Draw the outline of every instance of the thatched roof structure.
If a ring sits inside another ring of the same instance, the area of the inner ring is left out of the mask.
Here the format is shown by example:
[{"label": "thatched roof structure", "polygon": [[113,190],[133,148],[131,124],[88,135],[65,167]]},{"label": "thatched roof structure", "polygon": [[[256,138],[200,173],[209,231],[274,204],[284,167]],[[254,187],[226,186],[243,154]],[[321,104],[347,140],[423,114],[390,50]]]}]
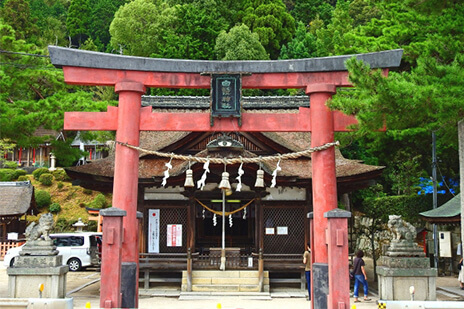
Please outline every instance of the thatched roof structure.
[{"label": "thatched roof structure", "polygon": [[37,214],[37,212],[35,208],[34,189],[33,185],[28,181],[23,182],[0,182],[0,217],[19,217],[25,214],[31,214],[34,210]]},{"label": "thatched roof structure", "polygon": [[[310,133],[294,132],[251,132],[233,133],[233,138],[243,144],[244,150],[239,153],[212,152],[207,149],[206,145],[219,136],[206,132],[141,132],[140,139],[140,147],[147,150],[203,157],[209,156],[248,157],[255,157],[296,152],[310,148]],[[370,185],[373,179],[379,176],[384,167],[367,165],[357,160],[347,160],[336,148],[336,172],[339,192],[348,192]],[[81,185],[94,187],[98,185],[100,190],[111,190],[114,171],[114,155],[82,166],[67,168],[68,175],[81,181]],[[247,112],[266,113],[277,111],[281,112],[295,113],[300,106],[308,106],[308,97],[244,97],[243,106],[248,108]],[[280,165],[282,169],[278,174],[277,185],[308,187],[311,183],[311,160],[310,156],[281,161]],[[142,105],[151,105],[158,111],[192,112],[192,109],[207,111],[209,107],[209,97],[143,97]],[[149,154],[140,153],[139,172],[139,184],[148,186],[159,185],[166,169],[165,165],[170,159],[157,157]],[[188,161],[172,160],[173,169],[171,170],[168,185],[183,185],[185,171],[188,167]],[[245,164],[245,176],[249,175],[249,184],[254,183],[255,171],[259,168],[259,164]],[[269,180],[277,162],[265,162],[262,166],[266,173],[265,179]],[[212,181],[216,181],[225,167],[221,164],[212,167],[212,176],[207,178]],[[191,162],[195,180],[200,177],[202,172],[202,164]],[[227,167],[232,179],[236,176],[238,164]]]}]

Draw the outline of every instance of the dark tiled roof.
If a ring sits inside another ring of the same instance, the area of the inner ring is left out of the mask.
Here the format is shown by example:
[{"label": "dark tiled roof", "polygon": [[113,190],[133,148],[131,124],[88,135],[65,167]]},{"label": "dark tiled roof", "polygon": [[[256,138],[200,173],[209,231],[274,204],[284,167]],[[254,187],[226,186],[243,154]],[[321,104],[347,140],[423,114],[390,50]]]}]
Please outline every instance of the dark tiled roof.
[{"label": "dark tiled roof", "polygon": [[[300,107],[309,107],[309,96],[304,96],[244,96],[242,99],[242,107],[245,109],[297,109]],[[210,96],[142,96],[142,106],[151,106],[156,109],[160,108],[179,109],[209,109],[210,105]]]},{"label": "dark tiled roof", "polygon": [[15,216],[22,215],[28,212],[31,207],[34,189],[31,183],[28,181],[26,182],[0,182],[0,216]]},{"label": "dark tiled roof", "polygon": [[460,194],[458,194],[450,200],[441,206],[431,210],[420,213],[421,216],[428,218],[451,218],[455,217],[460,216],[461,212],[461,201]]}]

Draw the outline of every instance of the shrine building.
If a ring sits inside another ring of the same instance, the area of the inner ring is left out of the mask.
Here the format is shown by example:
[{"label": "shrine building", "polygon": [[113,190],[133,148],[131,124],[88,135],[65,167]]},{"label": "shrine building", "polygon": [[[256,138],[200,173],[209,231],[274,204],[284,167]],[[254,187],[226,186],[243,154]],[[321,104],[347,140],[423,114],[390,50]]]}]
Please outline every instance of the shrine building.
[{"label": "shrine building", "polygon": [[[222,213],[222,191],[218,188],[225,164],[210,164],[205,187],[200,189],[197,184],[204,172],[203,164],[193,161],[173,159],[139,151],[138,196],[137,210],[143,214],[139,234],[140,274],[141,288],[153,286],[154,282],[181,282],[181,272],[186,270],[187,256],[189,248],[193,256],[193,269],[219,269],[220,260]],[[312,195],[311,156],[307,155],[293,159],[281,160],[275,187],[271,188],[273,173],[277,165],[277,160],[243,164],[242,189],[237,191],[240,163],[227,165],[231,189],[226,197],[225,213],[233,212],[225,220],[226,270],[257,269],[259,251],[263,252],[264,270],[269,272],[271,283],[288,282],[304,286],[304,268],[302,256],[310,236],[307,214],[312,211]],[[140,149],[186,156],[220,158],[228,157],[257,158],[302,151],[310,148],[310,132],[183,132],[143,131],[140,137]],[[357,160],[348,160],[336,149],[337,192],[340,200],[347,200],[348,193],[371,185],[382,172],[383,167],[367,165]],[[106,158],[81,166],[66,168],[68,175],[84,187],[105,192],[113,192],[114,154]],[[300,107],[309,107],[308,96],[286,97],[242,97],[242,105],[247,113],[296,113]],[[172,97],[142,96],[142,105],[151,107],[154,112],[209,112],[209,97]],[[193,173],[194,187],[184,187],[189,166]],[[256,187],[257,172],[261,168],[264,172],[264,186]],[[164,187],[162,183],[169,161],[172,166]]]}]

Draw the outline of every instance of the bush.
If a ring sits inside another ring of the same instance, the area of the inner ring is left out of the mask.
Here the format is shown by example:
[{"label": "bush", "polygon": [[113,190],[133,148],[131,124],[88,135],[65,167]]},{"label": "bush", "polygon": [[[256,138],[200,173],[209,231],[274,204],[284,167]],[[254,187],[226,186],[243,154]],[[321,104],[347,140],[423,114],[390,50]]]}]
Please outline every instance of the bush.
[{"label": "bush", "polygon": [[62,189],[64,186],[64,185],[61,181],[57,183],[57,187],[58,189]]},{"label": "bush", "polygon": [[18,181],[29,181],[29,178],[27,176],[23,175],[18,177]]},{"label": "bush", "polygon": [[98,223],[97,221],[88,221],[86,229],[89,231],[97,231]]},{"label": "bush", "polygon": [[53,175],[50,173],[44,173],[40,175],[39,180],[43,185],[47,186],[51,186],[53,182]]},{"label": "bush", "polygon": [[61,211],[61,207],[59,203],[52,203],[49,207],[49,211],[52,213],[57,213]]},{"label": "bush", "polygon": [[14,171],[13,179],[16,180],[14,179],[19,179],[19,177],[24,176],[28,173],[24,170],[20,169],[17,169],[15,170]]},{"label": "bush", "polygon": [[52,173],[56,180],[63,181],[71,180],[70,179],[70,178],[67,174],[63,169],[58,169],[52,172]]},{"label": "bush", "polygon": [[42,167],[43,168],[39,168],[35,170],[34,170],[32,174],[35,180],[39,180],[40,176],[45,173],[49,173],[49,172],[48,168]]},{"label": "bush", "polygon": [[50,194],[46,191],[41,190],[37,190],[35,193],[35,197],[36,203],[38,208],[48,207],[51,203],[51,198]]},{"label": "bush", "polygon": [[87,195],[90,195],[94,192],[90,189],[84,188],[83,191],[83,193]]},{"label": "bush", "polygon": [[3,165],[4,168],[13,169],[19,168],[18,167],[18,163],[14,161],[3,161],[2,165]]},{"label": "bush", "polygon": [[16,170],[10,169],[0,169],[0,181],[12,181],[14,179],[15,171]]},{"label": "bush", "polygon": [[73,227],[72,226],[73,222],[69,221],[68,221],[64,218],[58,218],[55,224],[54,231],[55,232],[64,232],[73,231]]},{"label": "bush", "polygon": [[99,193],[92,202],[89,203],[89,207],[93,208],[100,209],[107,207],[108,204],[105,197],[102,193]]}]

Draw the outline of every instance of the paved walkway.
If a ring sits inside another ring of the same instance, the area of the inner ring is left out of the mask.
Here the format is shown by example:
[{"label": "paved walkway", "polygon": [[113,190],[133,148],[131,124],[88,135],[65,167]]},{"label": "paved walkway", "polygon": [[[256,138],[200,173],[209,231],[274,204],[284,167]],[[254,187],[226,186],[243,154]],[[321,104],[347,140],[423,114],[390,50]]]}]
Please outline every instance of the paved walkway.
[{"label": "paved walkway", "polygon": [[[306,292],[298,289],[281,288],[272,290],[270,294],[243,294],[239,295],[233,294],[228,295],[212,293],[192,296],[192,294],[182,293],[175,287],[166,287],[161,289],[142,291],[139,301],[139,308],[157,308],[182,309],[186,308],[197,309],[231,309],[235,308],[252,309],[310,308],[310,302],[306,300]],[[90,303],[90,308],[99,308],[99,303],[100,275],[97,271],[88,270],[68,274],[67,283],[67,292],[69,297],[73,297],[74,308],[86,308],[86,304]],[[464,300],[464,290],[461,290],[456,277],[438,277],[437,282],[437,299],[441,301],[453,301]],[[352,297],[350,308],[363,309],[372,309],[377,308],[376,302],[378,298],[375,285],[371,281],[369,297],[373,300],[354,304]],[[8,276],[4,267],[0,265],[0,298],[8,296]]]}]

